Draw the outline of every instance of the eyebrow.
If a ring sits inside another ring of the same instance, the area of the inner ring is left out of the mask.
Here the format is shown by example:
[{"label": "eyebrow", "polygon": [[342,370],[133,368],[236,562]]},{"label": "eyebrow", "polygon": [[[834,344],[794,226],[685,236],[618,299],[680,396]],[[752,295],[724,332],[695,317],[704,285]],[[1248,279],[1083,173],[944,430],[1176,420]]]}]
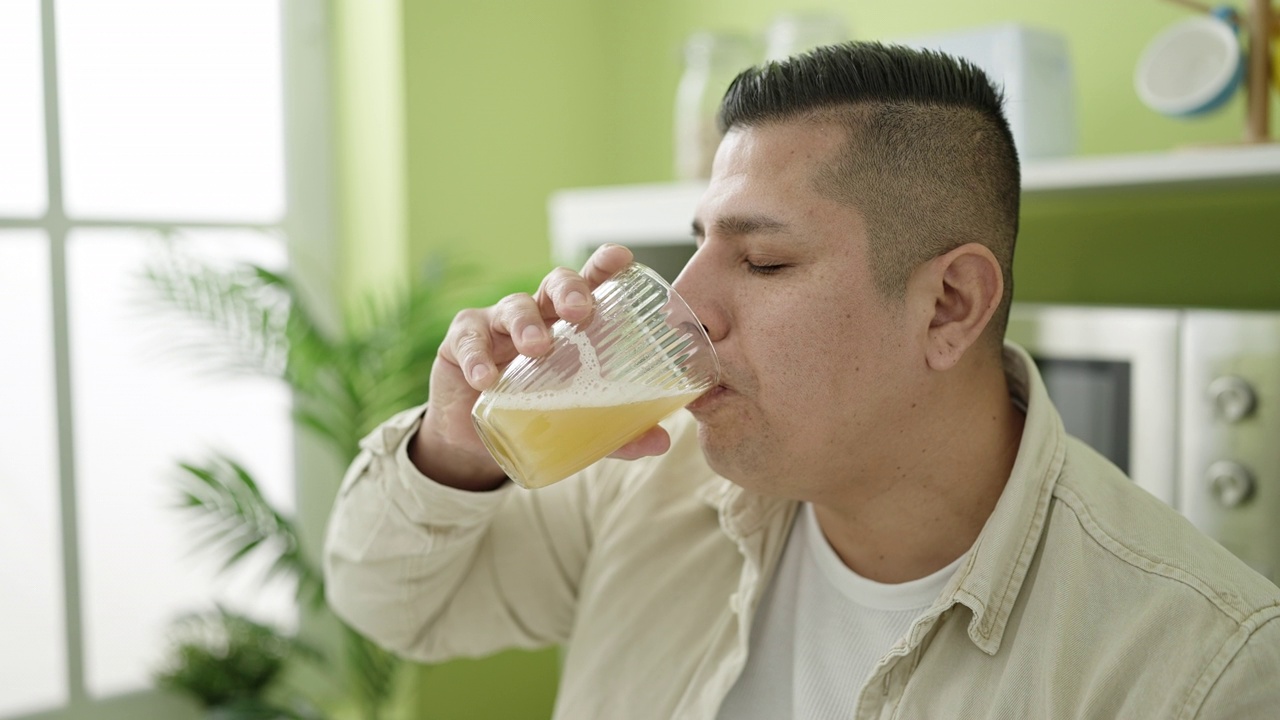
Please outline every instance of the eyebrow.
[{"label": "eyebrow", "polygon": [[[760,233],[768,233],[784,230],[789,226],[785,223],[765,216],[751,215],[747,216],[729,216],[718,218],[713,224],[716,231],[721,234],[732,236],[739,236]],[[695,237],[701,237],[705,236],[704,225],[696,218],[692,223],[692,231]]]}]

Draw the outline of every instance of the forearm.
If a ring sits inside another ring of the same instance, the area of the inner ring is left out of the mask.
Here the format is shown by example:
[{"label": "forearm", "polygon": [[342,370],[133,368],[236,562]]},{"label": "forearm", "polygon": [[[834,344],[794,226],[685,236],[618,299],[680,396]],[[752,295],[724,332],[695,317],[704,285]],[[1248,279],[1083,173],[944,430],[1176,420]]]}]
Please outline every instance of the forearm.
[{"label": "forearm", "polygon": [[422,476],[409,460],[410,439],[418,426],[392,420],[362,444],[365,450],[350,471],[337,500],[327,538],[325,563],[329,601],[338,615],[377,642],[402,655],[424,661],[492,652],[505,647],[532,647],[559,642],[568,631],[576,589],[576,570],[566,577],[563,568],[581,568],[588,543],[576,492],[533,494],[510,487],[493,492],[471,492],[444,486]]}]

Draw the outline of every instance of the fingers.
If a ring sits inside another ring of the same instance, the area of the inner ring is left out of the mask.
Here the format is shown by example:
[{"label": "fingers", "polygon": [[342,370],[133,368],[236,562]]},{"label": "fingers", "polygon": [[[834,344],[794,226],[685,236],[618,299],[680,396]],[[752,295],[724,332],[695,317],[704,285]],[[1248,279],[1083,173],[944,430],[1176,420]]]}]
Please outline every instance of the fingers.
[{"label": "fingers", "polygon": [[562,318],[571,322],[579,322],[590,314],[592,306],[590,295],[594,289],[633,260],[633,253],[623,245],[607,244],[597,249],[588,260],[580,274],[566,268],[556,268],[543,281],[534,297],[538,304],[543,318],[549,320]]},{"label": "fingers", "polygon": [[670,435],[660,426],[655,426],[639,437],[615,451],[610,457],[628,460],[635,460],[643,457],[660,455],[668,451],[671,445]]},{"label": "fingers", "polygon": [[490,308],[465,310],[456,316],[440,349],[440,357],[457,366],[470,386],[478,390],[485,390],[496,382],[499,368],[511,361],[518,354],[535,357],[545,354],[551,347],[550,323],[560,318],[577,323],[589,316],[592,308],[591,291],[630,262],[633,254],[623,246],[609,244],[598,249],[587,262],[581,274],[565,268],[557,268],[547,275],[535,295],[520,293],[507,296]]},{"label": "fingers", "polygon": [[529,294],[519,293],[505,297],[492,307],[481,310],[464,310],[456,316],[441,347],[441,355],[457,365],[470,385],[479,390],[487,389],[496,380],[497,368],[511,361],[517,353],[532,356],[544,355],[550,348],[551,335],[536,303]]},{"label": "fingers", "polygon": [[493,384],[497,377],[497,363],[494,358],[494,343],[487,314],[485,310],[464,310],[456,316],[448,331],[439,351],[440,358],[458,367],[467,383],[477,390],[484,390]]},{"label": "fingers", "polygon": [[[540,356],[550,350],[551,338],[547,323],[536,301],[525,292],[506,296],[494,306],[490,315],[490,329],[498,338],[507,338],[514,350],[510,355],[497,358],[501,362],[509,361],[516,352],[529,356]],[[505,343],[501,349],[507,349]]]},{"label": "fingers", "polygon": [[592,309],[591,294],[591,287],[583,277],[567,268],[558,267],[545,277],[534,297],[541,317],[550,320],[562,318],[571,322],[578,322],[588,317]]},{"label": "fingers", "polygon": [[624,246],[613,244],[605,244],[597,249],[587,261],[581,274],[593,289],[621,270],[634,259],[633,253]]}]

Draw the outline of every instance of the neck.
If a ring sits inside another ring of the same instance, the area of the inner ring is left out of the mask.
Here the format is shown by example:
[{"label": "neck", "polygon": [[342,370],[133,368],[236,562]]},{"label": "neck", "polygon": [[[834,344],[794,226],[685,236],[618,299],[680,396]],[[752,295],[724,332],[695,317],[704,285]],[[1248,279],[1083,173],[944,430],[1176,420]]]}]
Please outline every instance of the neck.
[{"label": "neck", "polygon": [[960,383],[948,378],[928,393],[928,412],[916,415],[906,445],[894,448],[895,464],[883,469],[878,482],[858,481],[844,485],[845,492],[813,500],[816,517],[828,541],[847,566],[864,577],[884,583],[898,583],[924,577],[948,565],[972,546],[995,506],[1008,479],[1017,454],[1025,418],[1010,400],[1003,370],[999,360],[964,370],[976,375]]}]

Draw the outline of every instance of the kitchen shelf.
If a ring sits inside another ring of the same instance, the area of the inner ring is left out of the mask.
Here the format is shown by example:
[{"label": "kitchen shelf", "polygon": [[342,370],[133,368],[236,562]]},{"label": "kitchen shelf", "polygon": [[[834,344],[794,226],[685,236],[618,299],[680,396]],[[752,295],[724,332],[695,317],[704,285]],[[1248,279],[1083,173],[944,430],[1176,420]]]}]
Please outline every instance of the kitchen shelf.
[{"label": "kitchen shelf", "polygon": [[599,187],[565,190],[554,193],[548,202],[553,261],[576,266],[593,248],[608,242],[630,245],[664,245],[676,242],[692,242],[691,220],[695,208],[706,187],[705,181]]},{"label": "kitchen shelf", "polygon": [[[1059,159],[1030,161],[1023,164],[1023,195],[1033,197],[1072,193],[1107,192],[1128,189],[1207,189],[1243,186],[1280,186],[1280,144],[1199,148],[1160,153],[1075,157]],[[578,263],[585,253],[605,242],[656,245],[690,240],[692,213],[706,185],[703,181],[569,189],[552,194],[549,204],[552,251],[556,262]]]},{"label": "kitchen shelf", "polygon": [[1048,160],[1029,161],[1023,165],[1023,189],[1026,194],[1113,189],[1131,187],[1208,187],[1225,184],[1280,184],[1280,145],[1272,144],[1261,146],[1240,146],[1205,148],[1192,148],[1164,153],[1088,156]]}]

